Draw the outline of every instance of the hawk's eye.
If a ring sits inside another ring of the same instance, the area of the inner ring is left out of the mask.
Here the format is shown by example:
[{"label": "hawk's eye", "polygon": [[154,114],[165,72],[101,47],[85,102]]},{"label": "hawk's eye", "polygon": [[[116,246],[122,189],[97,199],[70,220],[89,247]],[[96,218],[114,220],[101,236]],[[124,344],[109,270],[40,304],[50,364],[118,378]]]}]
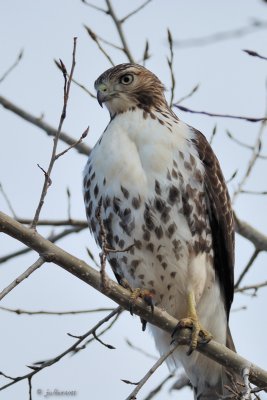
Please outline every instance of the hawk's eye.
[{"label": "hawk's eye", "polygon": [[132,83],[134,78],[132,74],[126,74],[120,77],[120,83],[125,84],[123,85],[127,85],[131,83]]}]

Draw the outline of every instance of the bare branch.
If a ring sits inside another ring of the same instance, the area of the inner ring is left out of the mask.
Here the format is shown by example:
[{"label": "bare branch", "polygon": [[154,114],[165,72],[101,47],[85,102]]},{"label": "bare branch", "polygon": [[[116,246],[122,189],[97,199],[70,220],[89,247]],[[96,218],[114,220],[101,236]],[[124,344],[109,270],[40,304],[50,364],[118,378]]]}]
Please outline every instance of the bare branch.
[{"label": "bare branch", "polygon": [[260,250],[256,249],[255,249],[247,264],[244,269],[241,273],[234,287],[236,288],[234,289],[238,288],[238,287],[253,264],[260,252]]},{"label": "bare branch", "polygon": [[[93,287],[97,290],[101,292],[101,280],[99,272],[92,268],[83,261],[68,253],[42,237],[40,234],[20,224],[4,213],[0,212],[0,230],[10,236],[19,240],[36,251],[47,261],[52,261],[69,272]],[[250,382],[264,388],[267,384],[267,372],[243,358],[212,339],[208,344],[198,344],[197,350],[219,363],[231,371],[242,375],[242,372],[246,366],[250,366]],[[152,315],[151,310],[139,297],[132,305],[133,312],[154,325],[159,327],[167,332],[172,333],[178,321],[165,311],[155,307]],[[120,286],[110,279],[108,289],[104,294],[119,304],[125,309],[129,309],[131,297],[131,292]],[[190,341],[190,330],[182,329],[177,340],[180,344],[188,344]]]},{"label": "bare branch", "polygon": [[[39,226],[73,226],[77,227],[86,228],[88,227],[88,224],[86,220],[80,220],[74,219],[70,218],[72,219],[60,220],[49,220],[43,219],[45,220],[39,220],[38,223]],[[15,218],[16,220],[22,224],[29,225],[31,224],[31,219],[21,218]]]},{"label": "bare branch", "polygon": [[35,374],[48,367],[60,361],[64,357],[74,351],[84,339],[91,335],[95,333],[97,329],[121,311],[121,307],[117,307],[117,308],[100,321],[91,329],[79,338],[74,344],[64,351],[55,357],[51,359],[44,361],[40,361],[35,363],[29,367],[33,370],[29,373],[15,378],[11,378],[12,381],[0,387],[0,391],[5,389],[20,381],[27,379],[31,379]]},{"label": "bare branch", "polygon": [[142,5],[138,7],[134,10],[121,19],[120,22],[121,24],[125,22],[127,19],[131,17],[137,13],[149,4],[152,0],[149,0],[145,1]]},{"label": "bare branch", "polygon": [[184,48],[203,46],[213,44],[222,41],[227,40],[231,40],[235,38],[239,38],[246,35],[253,33],[259,30],[267,28],[267,21],[255,20],[253,23],[247,26],[236,29],[231,31],[219,32],[207,36],[201,37],[191,38],[183,40],[175,40],[174,43],[177,47]]},{"label": "bare branch", "polygon": [[267,281],[265,281],[263,282],[251,285],[248,285],[240,288],[236,288],[235,291],[237,293],[241,293],[252,290],[254,291],[254,295],[258,290],[259,289],[265,287],[267,287]]},{"label": "bare branch", "polygon": [[[100,332],[98,334],[98,338],[104,334],[105,333],[112,328],[112,327],[116,322],[121,314],[122,314],[123,310],[117,313],[117,314],[109,324],[109,325]],[[91,342],[95,340],[95,338],[93,337],[89,339],[81,346],[76,348],[74,352],[75,354],[81,350],[82,350],[88,346]]]},{"label": "bare branch", "polygon": [[170,374],[162,380],[146,397],[142,400],[150,400],[156,396],[161,390],[162,388],[168,380],[169,381],[172,377],[173,379],[173,375],[171,374]]},{"label": "bare branch", "polygon": [[108,9],[108,13],[111,17],[115,25],[120,38],[122,44],[123,50],[129,61],[129,62],[133,63],[135,62],[133,57],[128,46],[122,27],[122,23],[121,22],[116,15],[110,0],[106,0],[106,4]]},{"label": "bare branch", "polygon": [[143,52],[142,60],[141,62],[144,67],[146,63],[146,59],[147,61],[150,57],[149,50],[149,44],[148,40],[146,40],[145,45],[144,54]]},{"label": "bare branch", "polygon": [[67,216],[70,221],[71,221],[72,217],[71,219],[71,192],[68,186],[66,190],[67,198]]},{"label": "bare branch", "polygon": [[84,25],[84,27],[86,30],[88,34],[91,38],[97,45],[100,51],[108,60],[111,64],[113,66],[115,66],[115,64],[109,55],[101,45],[98,39],[98,37],[88,26]]},{"label": "bare branch", "polygon": [[179,99],[175,104],[177,105],[191,97],[192,97],[195,92],[199,89],[200,85],[201,84],[197,84],[197,85],[193,87],[193,88],[190,92]]},{"label": "bare branch", "polygon": [[259,122],[266,121],[267,119],[266,117],[255,118],[253,117],[239,116],[227,114],[209,113],[211,112],[202,111],[198,111],[190,109],[186,107],[180,105],[176,103],[176,104],[172,105],[182,111],[191,113],[195,114],[199,114],[208,116],[213,117],[226,118],[244,120],[250,122]]},{"label": "bare branch", "polygon": [[[236,143],[242,147],[246,148],[253,151],[254,149],[254,147],[245,143],[234,137],[232,133],[228,130],[226,130],[226,133],[229,138],[234,142]],[[263,159],[267,159],[267,155],[259,154],[258,153],[258,158]]]},{"label": "bare branch", "polygon": [[11,291],[17,286],[24,280],[30,276],[33,272],[45,263],[45,261],[41,256],[37,261],[30,266],[27,270],[20,275],[9,285],[3,290],[0,293],[0,300],[1,300]]},{"label": "bare branch", "polygon": [[156,362],[152,367],[140,381],[136,387],[126,399],[127,400],[131,400],[136,399],[136,396],[137,394],[147,381],[153,374],[176,349],[177,349],[178,345],[173,345],[175,346],[171,346],[171,349],[159,358]]},{"label": "bare branch", "polygon": [[[94,98],[96,98],[96,96],[87,88],[82,84],[77,81],[76,79],[72,78],[72,82],[77,86],[80,88],[87,94],[91,97]],[[59,62],[57,61],[59,60],[54,59],[55,64],[61,71],[61,67]],[[67,75],[69,79],[69,74],[67,74]]]},{"label": "bare branch", "polygon": [[83,139],[86,138],[87,135],[89,131],[89,125],[82,134],[80,138],[74,143],[68,147],[68,148],[61,152],[55,155],[55,160],[56,160],[60,157],[67,153],[70,150],[75,147],[82,142]]},{"label": "bare branch", "polygon": [[[49,235],[48,240],[54,243],[63,238],[73,233],[78,233],[84,229],[84,228],[88,228],[88,225],[84,226],[86,227],[78,226],[73,228],[69,228],[62,231],[57,234],[53,234]],[[25,254],[31,251],[32,251],[32,249],[28,247],[25,248],[17,251],[6,255],[1,257],[0,260],[0,264],[9,261],[9,260]],[[29,220],[30,222],[31,224],[31,220]]]},{"label": "bare branch", "polygon": [[[56,129],[47,123],[43,121],[40,118],[36,117],[19,107],[2,96],[0,96],[0,104],[5,108],[14,113],[23,119],[43,130],[50,136],[55,137],[57,134],[57,129]],[[69,145],[76,143],[76,139],[73,138],[67,134],[62,131],[60,135],[60,140],[64,142]],[[78,152],[87,156],[90,152],[90,148],[86,145],[81,143],[75,147]]]},{"label": "bare branch", "polygon": [[136,346],[132,343],[131,343],[129,339],[126,339],[126,342],[128,346],[134,350],[139,352],[143,355],[145,356],[153,359],[156,360],[159,358],[147,352],[143,349]]},{"label": "bare branch", "polygon": [[101,308],[93,309],[81,310],[61,311],[56,311],[40,310],[34,311],[19,309],[15,309],[1,306],[0,309],[1,310],[19,315],[49,315],[53,316],[72,315],[76,315],[92,313],[104,312],[116,310],[113,308]]},{"label": "bare branch", "polygon": [[[234,202],[237,197],[242,190],[250,175],[259,157],[261,150],[261,146],[263,134],[266,128],[266,119],[265,117],[265,121],[262,122],[258,133],[255,142],[250,159],[247,166],[246,170],[242,178],[238,184],[237,187],[234,192],[232,198],[232,202]],[[266,98],[266,105],[265,116],[267,116],[267,95]],[[267,81],[266,83],[266,96],[267,94]]]},{"label": "bare branch", "polygon": [[104,9],[93,4],[88,2],[89,1],[84,0],[80,0],[83,1],[81,2],[88,6],[99,11],[104,12],[102,13],[107,13],[107,10]]},{"label": "bare branch", "polygon": [[175,77],[173,69],[174,56],[173,47],[173,41],[171,32],[168,28],[167,32],[168,36],[168,41],[170,53],[170,58],[167,57],[167,60],[170,71],[171,77],[171,91],[170,101],[169,103],[171,108],[173,106],[173,102],[175,91],[175,86],[176,84]]},{"label": "bare branch", "polygon": [[211,136],[209,141],[210,145],[211,145],[217,132],[217,125],[215,124],[214,128],[213,128]]},{"label": "bare branch", "polygon": [[21,60],[23,56],[23,48],[19,53],[15,61],[0,78],[0,83],[2,83],[6,78],[17,66]]},{"label": "bare branch", "polygon": [[248,54],[248,55],[259,58],[265,60],[267,60],[267,57],[263,56],[256,52],[252,50],[243,49],[245,50],[242,50]]},{"label": "bare branch", "polygon": [[267,195],[267,191],[263,191],[247,190],[241,190],[240,193],[243,194],[258,195],[256,196],[261,195]]},{"label": "bare branch", "polygon": [[41,210],[43,206],[45,197],[46,197],[48,189],[51,184],[51,175],[53,167],[55,162],[59,156],[56,155],[57,147],[62,128],[66,115],[67,108],[72,78],[76,62],[75,55],[76,57],[76,50],[77,38],[75,37],[73,41],[73,47],[72,62],[71,71],[68,79],[67,75],[67,71],[61,59],[60,62],[64,79],[64,98],[62,110],[56,136],[55,135],[54,140],[51,157],[47,171],[45,171],[45,178],[39,202],[31,225],[31,229],[35,229],[38,222]]},{"label": "bare branch", "polygon": [[246,222],[239,219],[235,213],[234,217],[235,221],[235,231],[239,234],[253,243],[256,249],[260,250],[267,251],[267,236],[263,234]]},{"label": "bare branch", "polygon": [[17,217],[15,211],[9,198],[4,189],[2,184],[0,182],[0,192],[4,198],[9,209],[11,213],[16,220]]}]

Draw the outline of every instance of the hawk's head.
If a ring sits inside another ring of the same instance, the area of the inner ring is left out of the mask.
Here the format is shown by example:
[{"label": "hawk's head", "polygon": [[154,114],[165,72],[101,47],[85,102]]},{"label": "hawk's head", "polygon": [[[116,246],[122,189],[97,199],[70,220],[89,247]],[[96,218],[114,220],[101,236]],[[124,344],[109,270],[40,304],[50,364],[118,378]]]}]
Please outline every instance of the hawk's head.
[{"label": "hawk's head", "polygon": [[95,82],[95,88],[97,91],[97,97],[99,104],[105,103],[111,115],[118,113],[121,113],[133,107],[139,107],[148,110],[154,107],[158,108],[163,105],[166,106],[166,102],[164,94],[164,86],[154,74],[145,68],[137,64],[125,63],[127,64],[121,64],[109,69],[99,76],[99,77]]}]

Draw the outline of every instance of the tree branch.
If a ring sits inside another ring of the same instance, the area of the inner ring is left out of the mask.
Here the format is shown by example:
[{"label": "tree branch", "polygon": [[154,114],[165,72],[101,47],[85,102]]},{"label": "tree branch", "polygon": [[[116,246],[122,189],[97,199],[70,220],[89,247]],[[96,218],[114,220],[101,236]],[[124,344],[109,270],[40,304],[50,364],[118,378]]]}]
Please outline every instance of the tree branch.
[{"label": "tree branch", "polygon": [[67,349],[55,357],[51,359],[44,361],[35,362],[32,366],[28,366],[33,370],[29,373],[15,378],[8,377],[12,381],[0,387],[0,392],[8,387],[9,387],[18,382],[26,379],[31,380],[33,376],[42,370],[56,363],[68,354],[75,351],[82,342],[90,335],[94,335],[97,329],[116,315],[121,312],[121,307],[118,307],[100,321],[92,328],[87,332],[79,337],[77,341]]},{"label": "tree branch", "polygon": [[122,29],[122,22],[118,19],[117,15],[116,15],[110,0],[106,0],[106,4],[108,9],[108,13],[112,19],[115,25],[121,41],[123,48],[123,50],[129,61],[129,62],[133,63],[135,62],[133,57],[129,48]]},{"label": "tree branch", "polygon": [[[53,145],[51,157],[47,171],[43,171],[45,176],[44,182],[39,202],[37,206],[33,220],[31,226],[32,229],[36,229],[36,226],[38,222],[41,210],[43,206],[45,198],[47,194],[48,189],[52,182],[51,179],[51,175],[55,162],[59,156],[64,154],[64,152],[57,156],[57,147],[61,132],[63,124],[65,120],[71,84],[76,62],[75,55],[76,57],[76,49],[77,39],[78,38],[74,37],[73,42],[73,47],[72,60],[71,71],[68,79],[68,76],[66,68],[62,61],[60,60],[62,75],[63,73],[64,82],[63,101],[63,105],[58,127],[57,132],[55,136],[53,141]],[[78,144],[76,140],[75,145]]]},{"label": "tree branch", "polygon": [[[8,100],[4,97],[0,95],[0,104],[6,109],[12,112],[37,127],[45,131],[49,137],[50,136],[55,137],[57,133],[57,129],[56,129],[47,123],[43,121],[39,118],[34,116],[16,105]],[[61,131],[60,140],[69,145],[75,144],[77,140],[73,138],[67,134]],[[80,153],[88,156],[90,152],[90,148],[83,143],[80,143],[74,148]]]},{"label": "tree branch", "polygon": [[213,117],[226,118],[244,120],[250,122],[260,122],[267,121],[267,119],[266,117],[254,118],[256,117],[239,116],[227,114],[212,113],[204,111],[198,111],[190,109],[186,107],[180,105],[176,103],[176,104],[172,105],[182,111],[191,113],[195,114],[199,114],[208,116]]},{"label": "tree branch", "polygon": [[33,272],[45,263],[45,260],[41,257],[39,257],[37,261],[34,263],[25,271],[18,277],[0,293],[0,300],[1,300],[11,291],[17,286],[24,280],[30,276]]},{"label": "tree branch", "polygon": [[0,78],[0,83],[2,83],[5,79],[15,68],[19,63],[21,60],[23,56],[23,48],[19,53],[15,61]]},{"label": "tree branch", "polygon": [[253,243],[256,249],[260,250],[267,251],[267,236],[263,234],[259,231],[246,222],[241,220],[234,213],[235,225],[235,231],[239,234]]},{"label": "tree branch", "polygon": [[[52,262],[58,265],[96,289],[100,292],[101,282],[100,273],[91,267],[83,261],[72,255],[45,239],[38,233],[22,225],[5,214],[0,211],[0,230],[10,236],[22,242],[33,249],[48,262]],[[206,344],[198,344],[197,351],[204,354],[232,371],[241,375],[245,367],[250,367],[250,382],[264,388],[267,384],[267,372],[213,340]],[[166,312],[156,307],[152,315],[151,310],[140,298],[132,305],[133,312],[149,322],[171,334],[176,326],[178,321]],[[131,297],[131,293],[111,280],[109,280],[109,284],[105,291],[105,295],[116,302],[125,309],[129,309]],[[179,344],[188,344],[190,339],[190,331],[184,328],[179,336]]]}]

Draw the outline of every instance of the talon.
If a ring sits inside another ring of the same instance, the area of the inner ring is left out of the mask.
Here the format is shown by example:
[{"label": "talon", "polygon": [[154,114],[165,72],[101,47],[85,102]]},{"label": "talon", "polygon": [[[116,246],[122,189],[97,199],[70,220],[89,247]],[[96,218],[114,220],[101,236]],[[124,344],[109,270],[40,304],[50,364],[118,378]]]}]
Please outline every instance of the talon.
[{"label": "talon", "polygon": [[[188,356],[192,354],[192,353],[196,348],[198,343],[205,344],[209,342],[212,338],[212,336],[207,330],[203,329],[199,321],[196,311],[195,307],[194,294],[190,292],[188,299],[189,312],[189,316],[180,320],[174,330],[172,334],[172,339],[176,335],[179,330],[183,328],[188,328],[192,330],[191,339],[187,353]],[[176,341],[174,338],[172,342]]]},{"label": "talon", "polygon": [[145,331],[145,329],[146,331],[147,321],[142,318],[140,318],[141,320],[142,327],[142,331]]},{"label": "talon", "polygon": [[151,311],[153,315],[154,309],[154,304],[153,300],[154,294],[152,291],[144,289],[137,288],[132,290],[129,308],[131,315],[133,315],[133,307],[134,303],[138,297],[139,297],[144,300],[144,301],[147,305],[151,307]]}]

